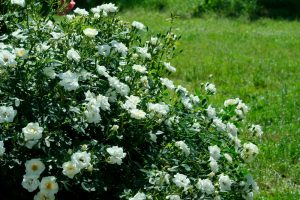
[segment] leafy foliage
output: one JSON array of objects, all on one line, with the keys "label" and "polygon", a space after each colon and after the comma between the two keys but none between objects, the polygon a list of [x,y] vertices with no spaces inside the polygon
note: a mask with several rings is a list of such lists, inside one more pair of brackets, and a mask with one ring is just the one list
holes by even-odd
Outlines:
[{"label": "leafy foliage", "polygon": [[[18,195],[23,195],[26,189],[30,192],[39,190],[34,199],[53,198],[63,199],[75,192],[77,197],[111,199],[160,199],[164,196],[168,199],[197,199],[201,198],[252,199],[254,193],[258,188],[248,171],[247,163],[253,160],[258,153],[258,148],[251,142],[242,143],[238,136],[243,133],[260,136],[262,132],[260,126],[251,126],[244,121],[248,108],[239,98],[226,100],[220,109],[213,108],[209,102],[209,97],[217,92],[213,83],[202,84],[195,95],[165,77],[177,70],[169,62],[178,52],[176,44],[180,37],[174,34],[171,27],[167,32],[148,36],[146,26],[139,22],[127,23],[116,17],[117,7],[113,4],[106,4],[93,8],[90,12],[78,8],[74,10],[74,14],[56,18],[57,9],[50,10],[44,18],[40,15],[44,3],[37,1],[19,1],[5,2],[8,10],[0,19],[8,29],[7,34],[1,36],[0,61],[1,70],[0,89],[0,141],[1,164],[4,172],[14,177],[10,179],[12,186],[20,185]],[[57,2],[50,0],[51,7],[55,7]],[[249,137],[250,141],[255,142],[255,137]]]}]

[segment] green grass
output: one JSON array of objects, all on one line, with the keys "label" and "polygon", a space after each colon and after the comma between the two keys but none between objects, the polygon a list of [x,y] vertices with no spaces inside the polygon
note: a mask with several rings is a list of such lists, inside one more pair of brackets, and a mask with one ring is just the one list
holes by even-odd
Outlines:
[{"label": "green grass", "polygon": [[[183,49],[183,53],[173,60],[172,64],[177,67],[177,71],[172,77],[176,82],[188,86],[191,90],[199,87],[201,83],[209,81],[216,84],[218,94],[213,101],[215,105],[220,105],[225,99],[239,97],[245,101],[251,108],[248,118],[251,122],[261,124],[264,128],[264,135],[259,145],[261,151],[259,157],[252,165],[254,175],[259,184],[261,191],[255,199],[280,199],[295,200],[300,199],[300,26],[300,22],[275,21],[264,19],[254,22],[238,19],[234,20],[213,18],[204,18],[200,19],[177,19],[173,25],[176,33],[183,36],[178,47]],[[166,31],[170,24],[168,14],[162,13],[145,11],[136,9],[123,13],[122,17],[128,21],[138,20],[149,26],[153,33]]]}]

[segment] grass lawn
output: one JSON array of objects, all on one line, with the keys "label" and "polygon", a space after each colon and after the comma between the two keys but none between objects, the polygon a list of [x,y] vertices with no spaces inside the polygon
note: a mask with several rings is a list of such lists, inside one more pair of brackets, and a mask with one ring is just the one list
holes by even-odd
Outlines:
[{"label": "grass lawn", "polygon": [[[261,191],[256,199],[281,199],[295,200],[300,199],[300,22],[276,21],[265,19],[253,22],[249,22],[245,20],[237,20],[210,18],[196,19],[177,19],[174,24],[175,32],[183,37],[178,45],[184,52],[173,60],[172,64],[177,67],[177,71],[172,77],[176,82],[187,86],[191,89],[196,88],[203,82],[209,81],[215,83],[218,91],[213,103],[219,106],[225,99],[239,97],[249,105],[251,110],[248,116],[249,121],[260,124],[264,127],[264,135],[259,145],[261,151],[259,157],[252,165],[253,173],[260,186]],[[151,33],[161,32],[171,25],[167,19],[169,14],[139,10],[132,10],[123,13],[122,16],[127,22],[136,20],[142,22],[150,28]]]}]

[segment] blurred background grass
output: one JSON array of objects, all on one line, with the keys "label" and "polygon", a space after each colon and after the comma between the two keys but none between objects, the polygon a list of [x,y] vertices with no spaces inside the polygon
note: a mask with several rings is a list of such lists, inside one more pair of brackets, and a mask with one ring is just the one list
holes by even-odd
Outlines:
[{"label": "blurred background grass", "polygon": [[201,16],[207,13],[214,13],[221,16],[232,17],[246,16],[252,19],[256,19],[260,17],[268,17],[277,18],[294,19],[298,18],[300,14],[300,0],[85,0],[75,2],[81,7],[89,8],[98,4],[108,2],[116,3],[122,10],[126,9],[130,9],[138,7],[142,7],[148,10],[165,11],[172,12],[175,14],[186,17],[195,16]]}]

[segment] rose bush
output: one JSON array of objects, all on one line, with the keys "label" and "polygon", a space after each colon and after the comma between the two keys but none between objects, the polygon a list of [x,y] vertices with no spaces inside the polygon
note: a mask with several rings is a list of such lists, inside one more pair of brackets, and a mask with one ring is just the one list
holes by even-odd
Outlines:
[{"label": "rose bush", "polygon": [[[8,10],[0,19],[8,29],[7,34],[0,35],[0,143],[1,187],[17,190],[17,194],[13,194],[7,199],[121,199],[139,200],[150,199],[251,199],[258,187],[250,174],[247,164],[255,158],[259,151],[252,136],[262,136],[262,131],[260,125],[250,125],[244,120],[249,108],[239,98],[226,100],[221,108],[214,108],[209,102],[209,97],[217,92],[213,83],[201,84],[196,95],[180,85],[176,85],[166,77],[177,69],[169,62],[177,52],[176,43],[179,38],[170,29],[167,33],[152,35],[147,32],[148,28],[139,22],[128,23],[119,19],[116,15],[118,8],[113,4],[103,4],[88,11],[78,8],[74,9],[74,14],[57,17],[57,10],[51,10],[46,17],[41,17],[43,6],[41,1],[31,1],[14,0],[4,2]],[[239,138],[242,133],[247,141],[243,142]],[[50,1],[50,5],[55,5],[57,1]]]}]

